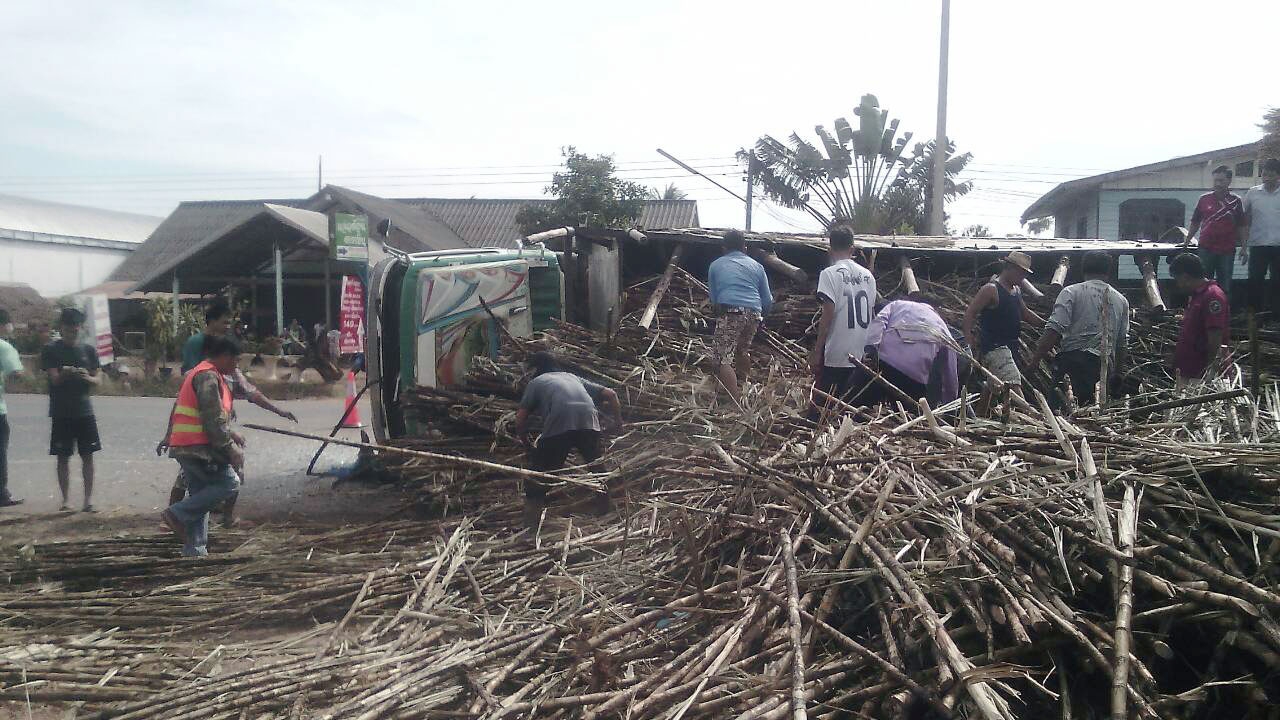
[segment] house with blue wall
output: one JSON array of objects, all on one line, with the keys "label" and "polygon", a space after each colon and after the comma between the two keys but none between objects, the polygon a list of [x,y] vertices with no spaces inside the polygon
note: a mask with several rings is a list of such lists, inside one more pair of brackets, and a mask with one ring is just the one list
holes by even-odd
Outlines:
[{"label": "house with blue wall", "polygon": [[[1033,203],[1022,216],[1022,223],[1051,216],[1055,223],[1054,235],[1059,238],[1182,241],[1181,228],[1187,227],[1199,197],[1212,188],[1212,170],[1222,164],[1234,169],[1232,191],[1241,195],[1249,188],[1261,182],[1259,144],[1255,142],[1115,171],[1062,183]],[[1120,279],[1138,279],[1141,273],[1128,256],[1119,265]],[[1246,277],[1245,266],[1237,261],[1236,278]],[[1167,276],[1167,267],[1161,266],[1161,277]]]}]

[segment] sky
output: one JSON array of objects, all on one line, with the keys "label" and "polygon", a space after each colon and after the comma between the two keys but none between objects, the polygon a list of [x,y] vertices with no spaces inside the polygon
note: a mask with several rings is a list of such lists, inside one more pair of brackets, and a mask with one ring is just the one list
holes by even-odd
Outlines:
[{"label": "sky", "polygon": [[[940,0],[801,2],[577,2],[283,1],[7,0],[0,33],[0,193],[164,216],[181,200],[305,197],[316,189],[318,157],[323,156],[324,181],[388,197],[539,197],[555,171],[563,145],[614,157],[622,176],[656,187],[673,182],[698,201],[703,226],[741,227],[743,203],[657,155],[662,147],[742,195],[746,182],[732,155],[764,134],[815,138],[813,128],[852,114],[862,95],[870,93],[920,141],[935,134]],[[975,157],[966,176],[977,189],[948,208],[953,228],[982,223],[998,234],[1020,231],[1018,217],[1034,199],[1064,180],[1257,140],[1264,110],[1280,103],[1280,85],[1265,70],[1275,59],[1259,29],[1280,27],[1280,2],[1244,0],[1225,6],[1169,0],[1078,0],[1072,3],[993,0],[953,1],[947,134]],[[817,230],[805,215],[759,201],[753,226],[757,230]]]}]

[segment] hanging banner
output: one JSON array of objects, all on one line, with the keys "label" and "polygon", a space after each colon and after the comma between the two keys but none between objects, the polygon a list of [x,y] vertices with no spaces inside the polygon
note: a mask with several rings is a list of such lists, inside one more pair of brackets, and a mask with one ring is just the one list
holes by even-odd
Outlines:
[{"label": "hanging banner", "polygon": [[344,275],[341,289],[339,353],[343,354],[364,353],[365,331],[365,304],[364,287],[359,277],[352,275]]},{"label": "hanging banner", "polygon": [[102,294],[78,295],[77,299],[86,318],[83,335],[81,341],[90,344],[96,349],[100,365],[107,365],[114,362],[113,345],[113,337],[110,323],[109,306],[107,296]]},{"label": "hanging banner", "polygon": [[366,216],[346,213],[336,213],[334,217],[334,231],[332,236],[333,240],[331,251],[332,257],[339,260],[362,261],[367,261],[369,256],[368,241],[368,220]]}]

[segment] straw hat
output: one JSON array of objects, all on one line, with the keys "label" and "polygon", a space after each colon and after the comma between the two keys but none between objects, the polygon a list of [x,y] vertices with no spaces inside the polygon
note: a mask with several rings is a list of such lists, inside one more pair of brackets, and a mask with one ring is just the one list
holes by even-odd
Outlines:
[{"label": "straw hat", "polygon": [[1002,259],[1002,262],[1008,263],[1020,268],[1029,274],[1034,274],[1032,267],[1032,261],[1029,255],[1020,251],[1012,251],[1006,257]]}]

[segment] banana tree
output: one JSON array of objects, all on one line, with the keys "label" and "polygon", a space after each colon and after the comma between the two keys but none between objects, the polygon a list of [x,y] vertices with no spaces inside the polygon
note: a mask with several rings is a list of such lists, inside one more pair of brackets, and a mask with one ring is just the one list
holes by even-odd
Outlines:
[{"label": "banana tree", "polygon": [[[919,210],[923,199],[914,181],[927,157],[932,157],[931,146],[917,144],[909,156],[906,151],[913,134],[899,131],[899,119],[889,119],[887,110],[881,109],[875,95],[864,95],[855,111],[857,128],[844,118],[837,118],[833,124],[834,135],[821,125],[815,126],[819,146],[793,133],[785,143],[767,135],[760,138],[752,149],[738,151],[738,159],[752,170],[764,196],[786,207],[803,210],[828,227],[837,223],[850,224],[856,232],[885,233],[903,230],[903,218],[913,216],[902,205]],[[969,158],[968,154],[947,159],[948,177],[963,169]],[[947,187],[954,192],[958,186],[952,181]],[[908,221],[912,232],[917,223]]]}]

